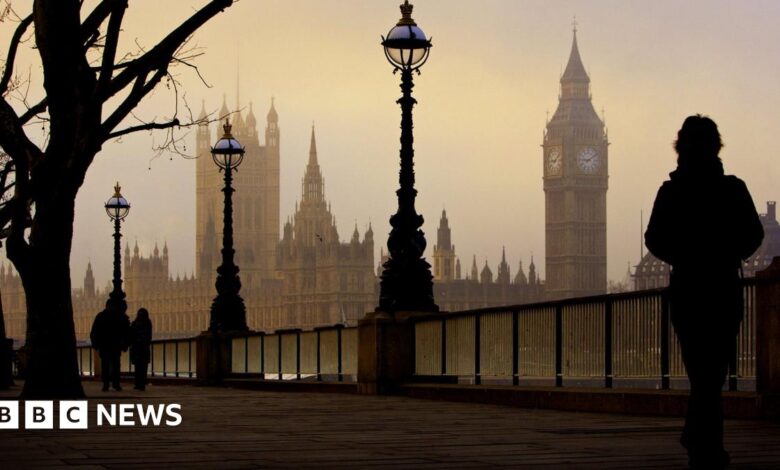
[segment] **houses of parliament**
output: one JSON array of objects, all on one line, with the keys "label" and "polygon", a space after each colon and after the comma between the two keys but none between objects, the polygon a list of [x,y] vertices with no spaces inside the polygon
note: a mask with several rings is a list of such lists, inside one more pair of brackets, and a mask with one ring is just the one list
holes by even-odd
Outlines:
[{"label": "houses of parliament", "polygon": [[[279,116],[272,99],[262,134],[251,103],[247,112],[230,112],[224,102],[219,116],[231,116],[233,134],[245,147],[247,157],[234,178],[234,240],[249,328],[266,331],[355,323],[378,305],[378,284],[384,253],[375,261],[374,233],[370,223],[363,234],[355,227],[347,241],[343,241],[327,199],[314,128],[311,132],[308,158],[301,184],[301,195],[293,214],[280,221],[280,166],[282,139]],[[545,128],[542,157],[545,203],[546,261],[547,283],[539,278],[532,258],[526,271],[520,262],[513,277],[504,249],[495,273],[488,264],[472,256],[470,268],[463,267],[452,242],[452,230],[446,211],[442,211],[431,256],[435,299],[441,310],[450,311],[534,302],[552,298],[599,293],[606,291],[606,230],[607,140],[603,122],[592,109],[588,76],[580,58],[575,32],[568,64],[560,79],[559,107]],[[143,254],[136,245],[124,247],[123,278],[130,315],[142,306],[149,310],[157,338],[195,335],[208,328],[210,306],[215,295],[214,278],[221,260],[222,224],[222,178],[209,154],[216,136],[208,125],[204,108],[196,135],[196,233],[195,272],[190,276],[171,276],[167,244]],[[72,293],[77,340],[87,340],[95,314],[103,308],[110,288],[98,288],[89,264],[81,287]],[[8,265],[0,266],[0,288],[9,338],[23,339],[26,317],[23,291],[19,278]]]}]

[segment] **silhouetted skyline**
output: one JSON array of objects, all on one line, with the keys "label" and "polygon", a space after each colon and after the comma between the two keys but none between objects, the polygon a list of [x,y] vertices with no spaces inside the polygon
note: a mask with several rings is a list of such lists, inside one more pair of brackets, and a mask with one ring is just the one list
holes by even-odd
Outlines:
[{"label": "silhouetted skyline", "polygon": [[[447,207],[458,251],[497,264],[505,244],[510,265],[544,257],[544,201],[540,144],[546,113],[557,106],[558,80],[569,54],[572,17],[577,16],[580,50],[592,80],[594,103],[605,109],[611,144],[608,204],[608,278],[622,279],[628,261],[635,265],[639,256],[639,211],[648,213],[657,186],[675,166],[671,141],[681,118],[694,112],[707,113],[719,122],[726,146],[722,152],[726,171],[740,174],[750,186],[760,210],[765,200],[774,199],[778,170],[772,162],[778,100],[775,88],[780,69],[776,56],[780,35],[772,23],[780,14],[780,6],[774,2],[659,2],[649,12],[645,5],[616,2],[546,2],[423,0],[416,2],[415,17],[433,39],[432,57],[416,83],[415,139],[420,211],[427,219],[423,229],[431,241],[442,207]],[[192,42],[207,49],[196,61],[212,88],[205,88],[189,70],[177,69],[194,114],[204,98],[208,110],[218,110],[225,92],[229,106],[235,106],[238,77],[241,105],[267,110],[272,95],[285,122],[281,159],[281,219],[292,215],[307,157],[311,122],[317,122],[320,158],[325,167],[330,199],[343,227],[371,219],[377,236],[376,257],[389,229],[387,219],[394,210],[398,144],[397,82],[384,58],[378,41],[397,20],[397,1],[379,2],[240,2],[201,30]],[[111,228],[102,208],[117,178],[133,206],[123,231],[126,241],[135,242],[146,252],[168,240],[173,273],[194,272],[195,162],[175,155],[150,161],[153,144],[164,137],[141,134],[103,147],[78,197],[72,259],[75,287],[90,259],[100,287],[110,278]],[[151,44],[162,32],[163,20],[131,9],[126,22],[142,44]],[[172,98],[161,89],[138,113],[146,117],[170,115]],[[185,17],[198,2],[186,0],[161,4],[159,16]],[[194,132],[185,139],[188,153],[194,153]]]}]

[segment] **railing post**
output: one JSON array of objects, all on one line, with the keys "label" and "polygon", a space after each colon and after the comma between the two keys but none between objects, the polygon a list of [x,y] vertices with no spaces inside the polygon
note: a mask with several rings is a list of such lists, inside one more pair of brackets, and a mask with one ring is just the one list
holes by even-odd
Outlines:
[{"label": "railing post", "polygon": [[476,312],[474,319],[475,323],[474,330],[475,334],[474,341],[475,352],[474,353],[474,380],[476,385],[481,385],[481,375],[480,360],[481,362],[480,351],[481,347],[480,342],[480,314]]},{"label": "railing post", "polygon": [[278,380],[283,380],[283,372],[282,365],[283,367],[282,355],[283,349],[282,351],[283,334],[278,332],[277,333],[277,352],[278,356],[277,360],[278,364]]},{"label": "railing post", "polygon": [[337,364],[337,373],[338,381],[341,382],[343,381],[342,356],[342,328],[340,324],[337,328],[337,353],[338,357]]},{"label": "railing post", "polygon": [[667,391],[670,387],[670,319],[668,291],[664,290],[661,295],[661,365],[661,388]]},{"label": "railing post", "polygon": [[249,351],[249,337],[248,335],[244,337],[245,341],[244,367],[246,373],[248,373],[248,369]]},{"label": "railing post", "polygon": [[297,331],[296,332],[296,380],[300,380],[301,379],[300,368],[300,341],[301,331],[299,330]]},{"label": "railing post", "polygon": [[513,385],[519,385],[519,312],[516,310],[512,312],[512,378]]},{"label": "railing post", "polygon": [[562,387],[563,383],[562,356],[562,339],[563,335],[562,320],[562,307],[560,303],[555,306],[555,387]]},{"label": "railing post", "polygon": [[317,328],[316,333],[316,381],[322,381],[321,368],[321,330]]},{"label": "railing post", "polygon": [[167,358],[166,343],[162,341],[162,362],[163,360],[162,369],[162,375],[163,377],[167,377]]},{"label": "railing post", "polygon": [[[154,349],[155,351],[154,345],[154,341],[150,341],[150,362],[149,373],[150,377],[154,377]],[[90,367],[91,365],[91,359],[90,361]]]},{"label": "railing post", "polygon": [[612,298],[607,298],[605,302],[605,316],[604,320],[605,336],[605,343],[604,348],[605,356],[604,358],[605,368],[604,372],[605,376],[605,388],[612,388],[613,384],[613,373],[612,342],[613,333],[612,316]]},{"label": "railing post", "polygon": [[[172,344],[174,344],[175,352],[175,365],[174,369],[175,377],[179,378],[179,367],[178,369],[179,361],[179,354],[178,341],[177,341]],[[132,360],[130,363],[132,369]]]},{"label": "railing post", "polygon": [[260,374],[261,374],[263,381],[265,378],[265,364],[264,360],[265,356],[265,334],[263,333],[260,337]]},{"label": "railing post", "polygon": [[447,322],[446,318],[442,318],[441,323],[441,355],[441,375],[447,375],[447,350],[446,346],[447,340]]},{"label": "railing post", "polygon": [[192,348],[193,340],[189,340],[188,343],[188,375],[191,379],[193,377],[192,360]]}]

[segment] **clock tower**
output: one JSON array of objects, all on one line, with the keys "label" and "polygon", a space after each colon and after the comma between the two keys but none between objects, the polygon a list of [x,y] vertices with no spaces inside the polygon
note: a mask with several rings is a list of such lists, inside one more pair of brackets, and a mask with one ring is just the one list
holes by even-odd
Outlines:
[{"label": "clock tower", "polygon": [[560,81],[559,104],[551,120],[547,123],[543,143],[543,180],[545,194],[546,294],[551,299],[586,296],[606,293],[606,194],[608,186],[608,140],[604,124],[593,108],[590,92],[590,80],[580,57],[575,26],[570,57]]}]

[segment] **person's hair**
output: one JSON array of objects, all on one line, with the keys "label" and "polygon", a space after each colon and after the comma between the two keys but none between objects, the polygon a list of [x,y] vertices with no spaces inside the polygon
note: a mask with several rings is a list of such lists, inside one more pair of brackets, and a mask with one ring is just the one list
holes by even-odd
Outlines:
[{"label": "person's hair", "polygon": [[137,313],[137,317],[140,318],[149,318],[149,314],[148,310],[144,308],[140,308]]},{"label": "person's hair", "polygon": [[686,118],[681,128],[678,132],[677,139],[673,145],[678,155],[678,166],[683,169],[705,168],[714,167],[722,169],[722,164],[718,155],[723,145],[717,125],[713,120],[700,114],[696,114]]}]

